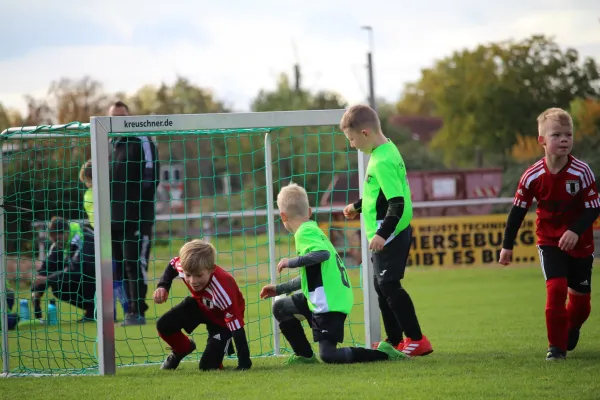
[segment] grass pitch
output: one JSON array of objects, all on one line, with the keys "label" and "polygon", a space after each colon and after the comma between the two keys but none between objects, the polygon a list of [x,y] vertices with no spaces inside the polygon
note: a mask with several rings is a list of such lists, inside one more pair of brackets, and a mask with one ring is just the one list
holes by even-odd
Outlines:
[{"label": "grass pitch", "polygon": [[[598,295],[593,295],[592,314],[583,329],[579,345],[564,362],[546,362],[544,358],[547,346],[544,317],[545,287],[539,267],[523,268],[488,267],[465,269],[410,269],[403,283],[413,297],[424,333],[430,338],[435,350],[433,354],[405,362],[385,362],[344,366],[318,365],[283,367],[281,357],[255,357],[253,369],[245,372],[235,372],[236,358],[225,360],[225,371],[206,373],[198,371],[197,356],[181,365],[177,371],[160,371],[157,364],[166,356],[167,351],[156,335],[152,321],[146,327],[124,328],[116,326],[117,350],[121,363],[149,363],[147,366],[119,368],[115,377],[12,378],[0,380],[0,399],[35,399],[174,399],[197,398],[214,399],[317,398],[492,399],[596,399],[600,390],[600,325],[594,305],[598,302]],[[61,322],[63,332],[18,332],[11,337],[11,353],[18,344],[22,353],[18,360],[25,367],[41,367],[44,362],[51,368],[65,367],[69,362],[77,369],[92,361],[95,326]],[[257,292],[264,282],[257,282],[246,287],[249,304],[249,333],[252,353],[268,355],[271,350],[270,323],[268,319],[269,303],[257,301]],[[348,326],[347,344],[362,341],[361,306],[356,306],[352,318],[356,324]],[[177,281],[175,297],[185,295],[183,283]],[[201,329],[196,340],[201,351],[204,342]],[[159,315],[166,310],[169,305],[154,308],[154,314]],[[356,286],[358,282],[356,270],[352,275]],[[47,361],[33,360],[36,356],[45,357]],[[82,353],[89,354],[87,362]]]}]

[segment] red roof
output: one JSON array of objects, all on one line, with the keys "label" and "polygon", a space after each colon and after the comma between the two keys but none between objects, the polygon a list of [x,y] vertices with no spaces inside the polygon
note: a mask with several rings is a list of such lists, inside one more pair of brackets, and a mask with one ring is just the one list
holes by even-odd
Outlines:
[{"label": "red roof", "polygon": [[394,115],[389,118],[389,123],[392,125],[407,128],[415,139],[424,142],[429,142],[433,137],[441,128],[443,126],[443,122],[441,118],[424,116],[416,116]]}]

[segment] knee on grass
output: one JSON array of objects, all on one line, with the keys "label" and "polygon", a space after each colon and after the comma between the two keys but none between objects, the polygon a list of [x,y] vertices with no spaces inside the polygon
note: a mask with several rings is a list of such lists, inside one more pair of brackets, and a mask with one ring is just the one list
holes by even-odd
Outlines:
[{"label": "knee on grass", "polygon": [[321,360],[325,363],[330,364],[335,364],[346,363],[351,360],[351,350],[348,348],[342,348],[338,349],[336,343],[327,340],[319,341],[319,356]]}]

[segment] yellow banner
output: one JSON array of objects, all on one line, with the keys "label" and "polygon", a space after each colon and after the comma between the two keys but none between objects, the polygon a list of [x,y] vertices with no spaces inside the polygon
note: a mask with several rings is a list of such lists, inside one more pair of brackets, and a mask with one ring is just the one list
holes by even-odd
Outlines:
[{"label": "yellow banner", "polygon": [[[499,214],[492,215],[451,217],[420,219],[413,220],[413,240],[408,265],[425,266],[459,266],[493,264],[498,262],[507,215]],[[513,251],[513,264],[523,264],[530,265],[537,262],[538,251],[536,246],[535,221],[535,214],[531,213],[527,215],[520,228]]]},{"label": "yellow banner", "polygon": [[[443,267],[497,264],[507,217],[507,214],[496,214],[492,215],[449,217],[438,217],[414,219],[411,224],[413,228],[413,239],[408,264],[414,266],[422,266]],[[513,251],[513,265],[531,265],[538,262],[538,251],[536,246],[535,221],[535,213],[529,213],[521,225]],[[343,231],[346,237],[345,243],[350,243],[349,237],[355,239],[361,226],[357,219],[352,221],[336,221],[319,224],[325,233],[330,235],[334,232],[339,233]],[[344,247],[339,241],[333,245]]]}]

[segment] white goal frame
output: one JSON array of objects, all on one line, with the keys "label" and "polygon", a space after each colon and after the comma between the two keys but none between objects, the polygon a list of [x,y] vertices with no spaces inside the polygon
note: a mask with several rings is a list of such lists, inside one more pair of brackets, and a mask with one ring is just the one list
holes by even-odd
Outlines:
[{"label": "white goal frame", "polygon": [[[99,375],[114,375],[116,371],[115,337],[113,301],[110,206],[109,165],[109,134],[129,134],[139,132],[152,137],[152,132],[171,131],[249,129],[257,128],[266,129],[264,140],[269,250],[269,267],[271,283],[275,284],[277,280],[275,253],[275,214],[271,142],[271,128],[338,126],[345,109],[332,110],[292,111],[237,113],[157,115],[115,117],[92,117],[89,124],[92,156],[94,213],[96,217],[94,226],[95,248],[97,323],[97,354]],[[362,279],[363,283],[365,344],[369,348],[371,343],[381,339],[380,313],[373,285],[372,269],[366,236],[361,234],[362,258]],[[2,141],[12,139],[5,133],[30,131],[36,129],[35,138],[64,137],[62,133],[55,132],[62,128],[69,130],[68,125],[58,126],[11,128],[2,133]],[[9,375],[8,344],[8,332],[5,328],[2,332],[2,354],[4,375]],[[272,320],[274,353],[280,355],[280,333],[275,319],[271,316]],[[361,191],[367,163],[367,155],[357,152]],[[6,258],[4,241],[0,239],[0,278],[6,275]],[[7,326],[6,297],[4,294],[0,300],[0,313],[3,327]],[[4,279],[0,279],[0,293],[6,294]],[[314,212],[334,210],[326,207],[314,207]],[[4,218],[0,218],[0,234],[4,234]],[[246,216],[253,216],[257,210],[242,213]],[[3,176],[1,155],[0,154],[0,180]],[[186,218],[198,218],[199,214],[190,214]],[[3,185],[0,183],[0,197],[3,197]],[[364,222],[361,215],[361,229],[364,233]]]},{"label": "white goal frame", "polygon": [[[113,310],[113,306],[103,307],[113,304],[112,281],[112,264],[110,234],[110,204],[109,191],[108,134],[133,133],[147,133],[165,131],[213,130],[220,129],[260,129],[299,127],[338,126],[345,109],[333,110],[259,112],[243,113],[191,114],[114,117],[93,117],[90,122],[90,128],[92,152],[92,169],[103,173],[94,174],[94,187],[100,190],[94,190],[94,213],[98,216],[95,226],[96,250],[96,268],[97,278],[98,307],[98,354],[100,375],[111,375],[116,373]],[[365,343],[368,347],[374,341],[381,340],[380,315],[373,286],[372,268],[368,251],[367,237],[363,234],[361,238],[363,274]],[[269,250],[269,268],[271,284],[277,284],[277,266],[275,240],[275,212],[273,186],[273,164],[271,146],[271,132],[267,131],[264,138],[267,209],[267,219]],[[280,333],[276,320],[272,317],[274,355],[280,355]],[[366,167],[364,156],[358,155],[359,172],[363,178]],[[252,216],[252,210],[246,214]],[[361,227],[364,227],[361,216]]]}]

